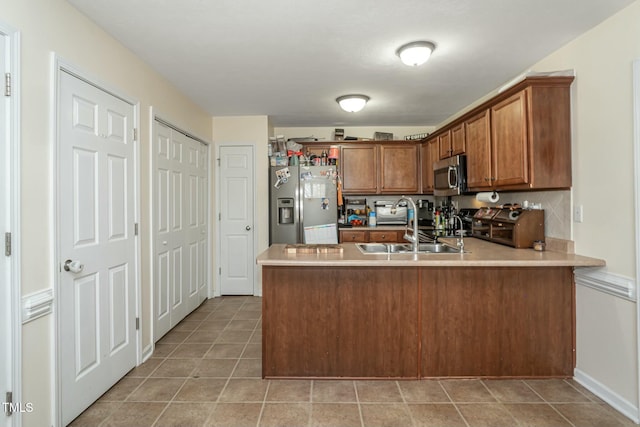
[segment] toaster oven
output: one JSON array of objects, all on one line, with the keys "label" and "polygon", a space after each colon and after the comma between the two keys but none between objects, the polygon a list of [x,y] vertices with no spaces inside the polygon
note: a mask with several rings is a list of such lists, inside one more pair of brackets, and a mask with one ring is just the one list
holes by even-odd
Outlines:
[{"label": "toaster oven", "polygon": [[392,210],[393,201],[375,201],[374,206],[376,217],[376,221],[378,225],[407,225],[407,206],[405,202],[401,202],[397,207],[393,213]]}]

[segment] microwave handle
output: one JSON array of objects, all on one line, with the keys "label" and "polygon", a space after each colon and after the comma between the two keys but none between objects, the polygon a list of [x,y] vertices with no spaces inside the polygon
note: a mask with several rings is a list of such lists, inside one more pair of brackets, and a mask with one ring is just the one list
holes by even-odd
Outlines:
[{"label": "microwave handle", "polygon": [[[448,182],[449,188],[452,189],[457,188],[457,183],[458,179],[457,174],[457,168],[454,166],[450,165],[448,168],[448,174],[447,172]],[[452,181],[452,177],[454,178],[454,182],[450,182]]]}]

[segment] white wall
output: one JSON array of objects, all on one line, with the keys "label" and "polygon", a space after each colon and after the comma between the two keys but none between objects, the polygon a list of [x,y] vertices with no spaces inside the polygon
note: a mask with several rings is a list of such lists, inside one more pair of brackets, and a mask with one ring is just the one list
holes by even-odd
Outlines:
[{"label": "white wall", "polygon": [[[255,197],[256,223],[254,227],[257,244],[257,254],[263,251],[268,247],[269,239],[269,219],[268,214],[269,210],[268,157],[268,138],[272,129],[267,116],[245,116],[241,117],[213,117],[213,138],[216,148],[220,145],[255,145]],[[261,295],[261,270],[256,267],[256,282],[257,295]],[[215,287],[219,289],[218,277],[216,274]],[[212,188],[216,188],[215,182]]]},{"label": "white wall", "polygon": [[[141,188],[141,226],[142,260],[141,268],[143,301],[142,325],[143,347],[151,345],[151,311],[149,274],[150,232],[148,228],[150,216],[149,197],[149,109],[152,105],[182,128],[206,139],[211,138],[211,117],[191,102],[138,58],[63,0],[0,0],[1,20],[21,32],[21,146],[21,228],[20,233],[22,249],[21,286],[23,295],[53,287],[54,267],[51,219],[53,214],[52,195],[50,191],[52,148],[49,126],[51,122],[51,52],[56,53],[91,77],[140,102]],[[23,415],[23,426],[49,426],[55,423],[53,412],[54,351],[53,316],[46,316],[23,326],[22,368],[23,391],[22,402],[33,402],[34,412]]]},{"label": "white wall", "polygon": [[[640,57],[640,0],[531,67],[535,72],[575,68],[576,78],[572,86],[573,156],[573,203],[584,205],[584,223],[573,223],[576,253],[606,259],[608,271],[634,279],[636,275],[634,205],[633,101],[632,62]],[[579,286],[577,290],[577,369],[630,405],[638,409],[638,332],[636,328],[637,304]]]}]

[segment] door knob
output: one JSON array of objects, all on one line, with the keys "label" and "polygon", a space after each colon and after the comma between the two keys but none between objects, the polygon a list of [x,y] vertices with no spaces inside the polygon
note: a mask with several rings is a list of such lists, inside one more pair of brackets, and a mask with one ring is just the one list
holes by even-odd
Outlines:
[{"label": "door knob", "polygon": [[70,260],[66,260],[63,268],[66,271],[74,273],[79,273],[83,271],[84,265],[79,261],[75,261],[68,259]]},{"label": "door knob", "polygon": [[244,228],[248,231],[251,230],[251,226],[248,225]]}]

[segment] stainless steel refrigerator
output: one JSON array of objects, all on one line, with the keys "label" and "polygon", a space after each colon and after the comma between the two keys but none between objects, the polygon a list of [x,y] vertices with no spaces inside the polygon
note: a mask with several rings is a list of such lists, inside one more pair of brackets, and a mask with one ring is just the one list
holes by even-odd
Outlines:
[{"label": "stainless steel refrigerator", "polygon": [[337,192],[336,188],[337,166],[271,166],[270,171],[270,244],[281,243],[295,244],[300,243],[337,243],[338,236],[337,227]]}]

